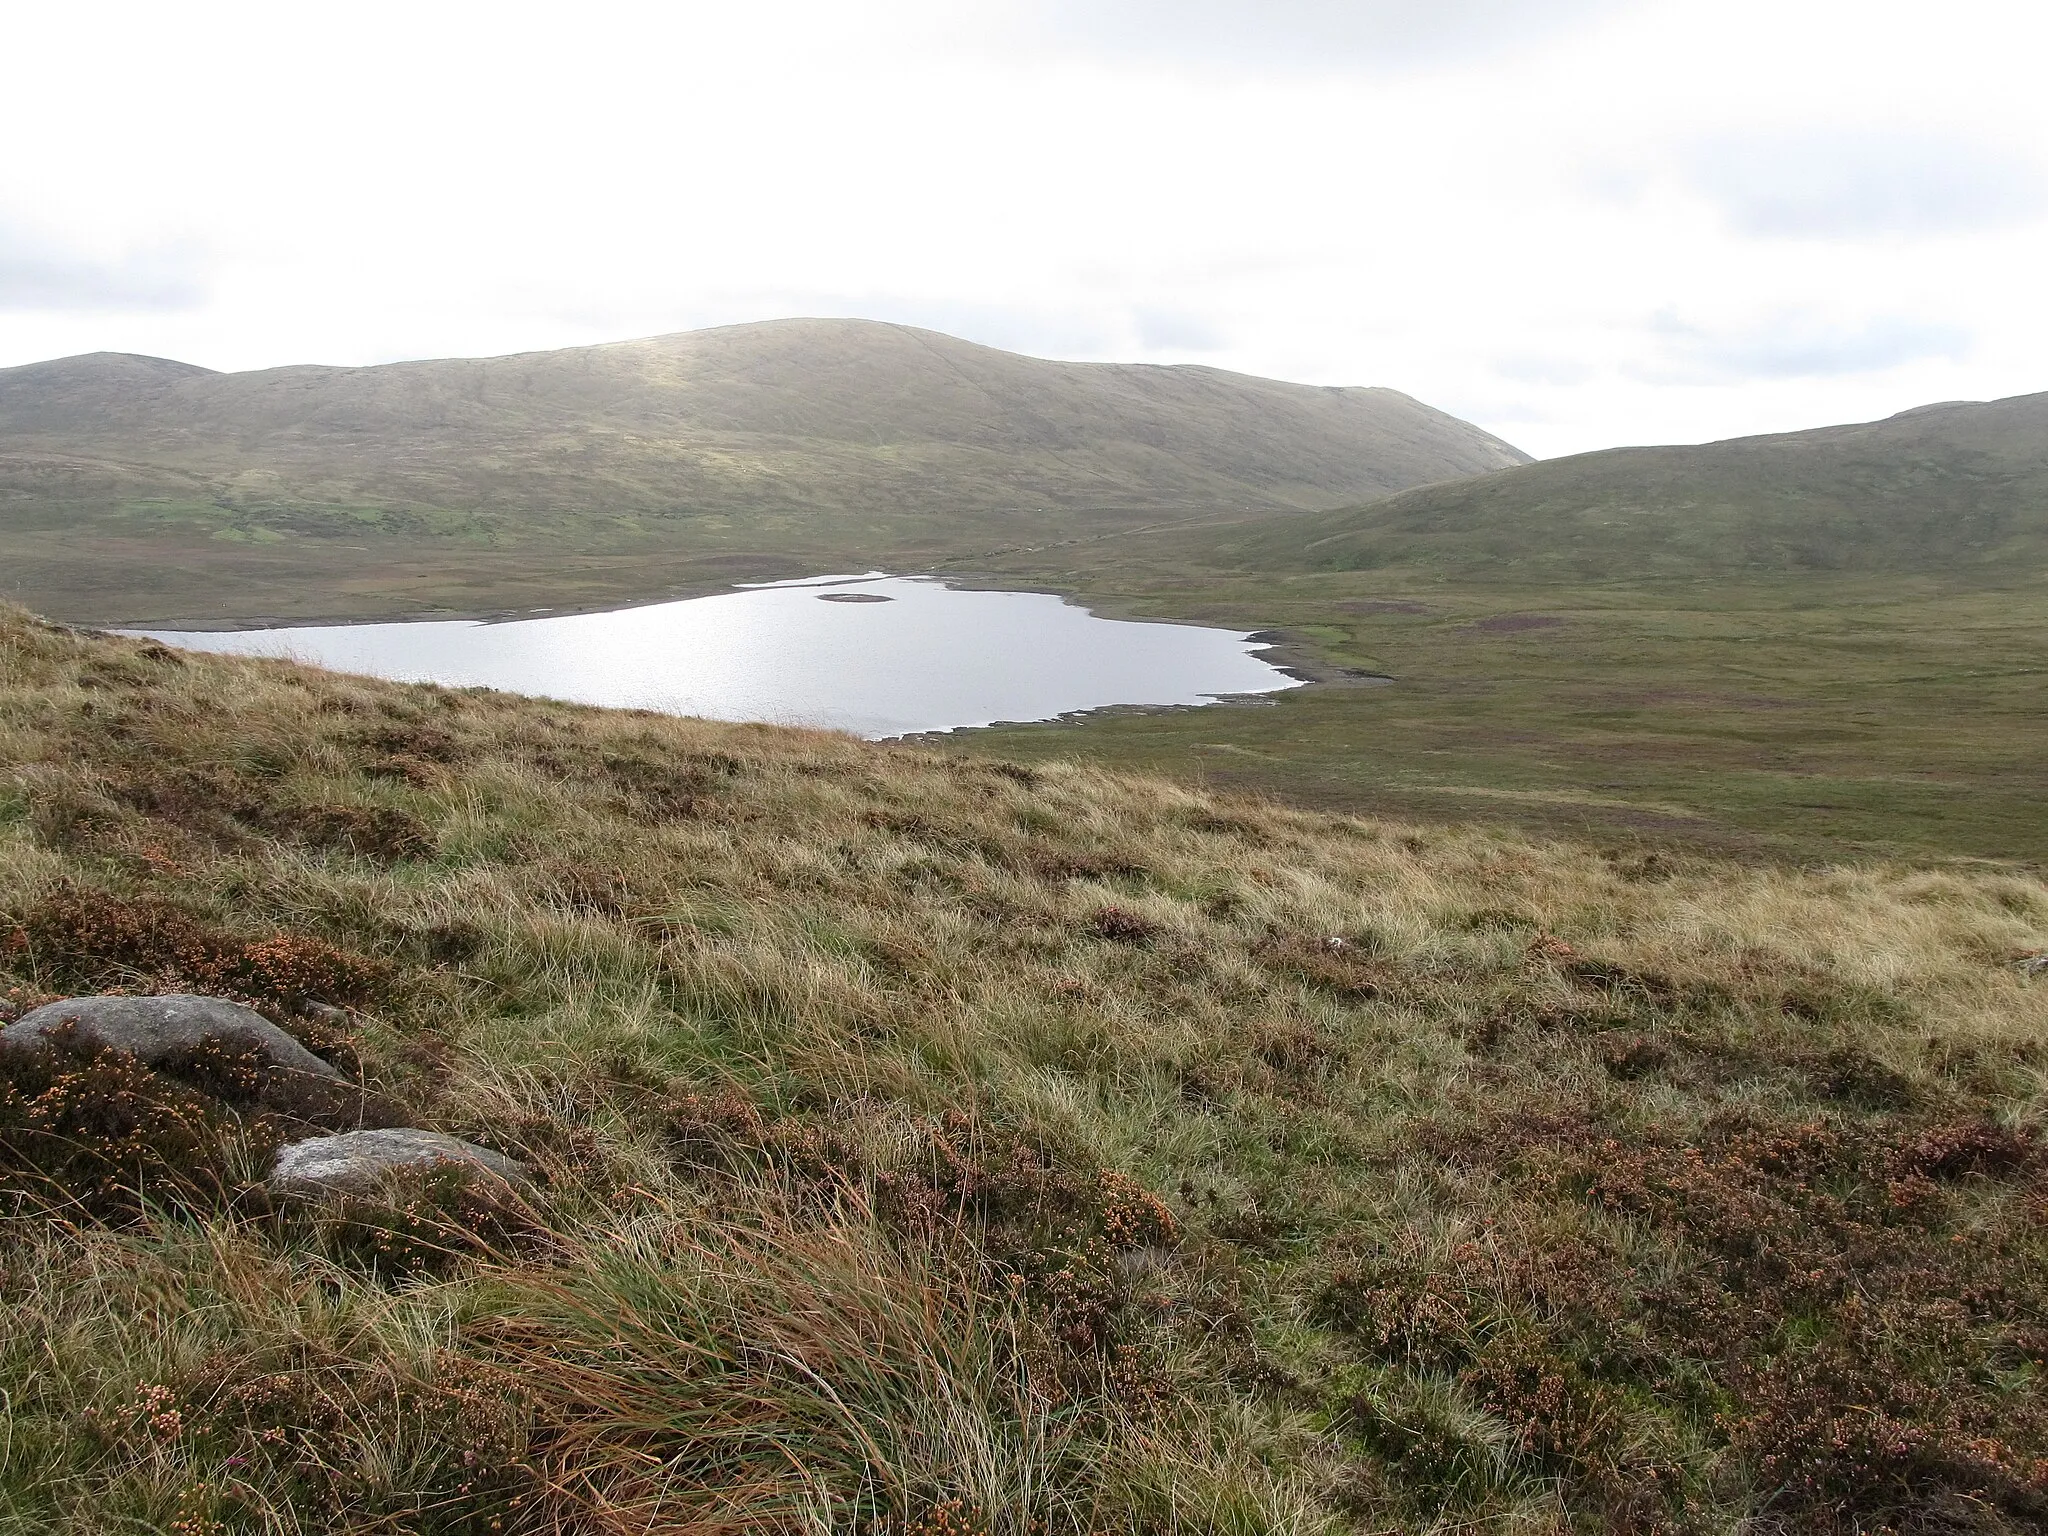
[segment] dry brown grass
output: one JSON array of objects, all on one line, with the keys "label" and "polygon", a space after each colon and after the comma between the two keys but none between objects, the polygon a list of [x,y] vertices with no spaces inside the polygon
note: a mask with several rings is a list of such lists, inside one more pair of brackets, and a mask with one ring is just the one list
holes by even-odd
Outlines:
[{"label": "dry brown grass", "polygon": [[2048,889],[2012,875],[1616,859],[1582,847],[1320,817],[1059,763],[1028,769],[764,727],[727,726],[361,681],[76,635],[10,612],[0,622],[0,996],[10,1013],[70,987],[206,988],[286,1013],[305,995],[348,1005],[363,1072],[413,1119],[528,1157],[545,1175],[530,1213],[488,1213],[425,1197],[327,1229],[248,1208],[241,1122],[193,1132],[220,1171],[211,1196],[51,1211],[49,1169],[23,1169],[15,1126],[48,1086],[11,1081],[0,1145],[13,1149],[0,1348],[0,1530],[764,1530],[1008,1531],[1426,1529],[2022,1530],[2040,1521],[2048,1488],[2048,1254],[2041,1124],[2048,990],[2010,962],[2048,946]]}]

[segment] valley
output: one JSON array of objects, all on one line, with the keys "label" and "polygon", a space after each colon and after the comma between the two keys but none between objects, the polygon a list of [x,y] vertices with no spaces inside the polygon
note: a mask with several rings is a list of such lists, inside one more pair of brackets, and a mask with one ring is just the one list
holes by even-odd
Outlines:
[{"label": "valley", "polygon": [[203,1],[10,11],[0,173],[0,1536],[2043,1536],[2048,1530],[2048,291],[2048,6],[1613,0],[776,0],[772,5],[252,6]]},{"label": "valley", "polygon": [[1526,465],[1510,446],[1389,390],[1322,391],[1194,370],[1052,365],[893,326],[785,322],[526,358],[220,376],[140,359],[84,359],[0,372],[0,590],[60,619],[189,627],[577,611],[718,592],[736,583],[876,566],[974,584],[1061,592],[1101,613],[1277,632],[1315,685],[1254,706],[1106,715],[950,737],[946,749],[1036,758],[1076,755],[1304,805],[1802,859],[1877,854],[2037,863],[2048,857],[2039,721],[2048,718],[2048,396],[1930,407],[1884,421],[1685,448],[1624,449]]},{"label": "valley", "polygon": [[977,747],[1030,755],[1076,752],[1306,802],[1429,818],[1490,820],[1614,839],[1703,844],[1812,860],[1861,851],[2041,862],[2048,838],[2037,812],[2048,787],[2048,395],[1916,410],[1886,421],[1694,447],[1612,450],[1421,488],[1351,510],[1249,519],[1013,556],[988,566],[1133,612],[1288,631],[1333,666],[1394,677],[1392,686],[1305,689],[1257,712],[1120,718],[1000,732]]},{"label": "valley", "polygon": [[1330,666],[1394,679],[1314,685],[1253,706],[1002,728],[958,738],[960,749],[1033,759],[1074,754],[1304,804],[1439,821],[1479,821],[1617,841],[1713,847],[1799,861],[1877,854],[2040,863],[2048,854],[2041,722],[2048,717],[2048,579],[1944,588],[1942,583],[1863,578],[1725,581],[1709,585],[1446,580],[1405,570],[1249,575],[1150,551],[1077,563],[990,562],[982,572],[1070,593],[1102,611],[1280,631]]}]

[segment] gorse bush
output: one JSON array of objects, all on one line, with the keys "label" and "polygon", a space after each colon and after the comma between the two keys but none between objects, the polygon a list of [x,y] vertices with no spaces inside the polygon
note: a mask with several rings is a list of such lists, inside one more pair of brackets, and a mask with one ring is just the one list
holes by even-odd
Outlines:
[{"label": "gorse bush", "polygon": [[0,1062],[0,1532],[868,1532],[898,1536],[1495,1529],[2011,1532],[2048,1521],[2048,1159],[2040,1108],[2048,986],[2012,962],[2048,947],[2048,888],[2016,871],[1746,867],[1670,850],[1583,848],[1329,818],[1056,764],[1024,768],[847,740],[343,678],[63,631],[10,611],[0,618],[0,1018],[81,989],[201,990],[250,1002],[338,1061],[393,1118],[481,1140],[534,1168],[530,1190],[426,1179],[318,1207],[272,1206],[257,1187],[274,1146],[305,1131],[246,1061],[45,1057]]}]

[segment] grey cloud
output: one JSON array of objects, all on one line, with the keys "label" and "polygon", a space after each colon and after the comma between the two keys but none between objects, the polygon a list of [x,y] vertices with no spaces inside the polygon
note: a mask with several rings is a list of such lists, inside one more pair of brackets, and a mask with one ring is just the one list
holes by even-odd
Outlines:
[{"label": "grey cloud", "polygon": [[0,311],[155,311],[191,308],[206,297],[206,262],[195,248],[176,244],[132,250],[113,262],[97,261],[0,219]]},{"label": "grey cloud", "polygon": [[2035,157],[2001,146],[1889,131],[1732,136],[1696,144],[1680,157],[1688,181],[1720,206],[1729,223],[1742,232],[1764,236],[1846,238],[1892,235],[1919,236],[1961,233],[2025,222],[2048,208],[2048,175]]},{"label": "grey cloud", "polygon": [[1629,371],[1638,378],[1657,383],[1721,383],[1737,380],[1829,377],[1881,371],[1920,360],[1961,358],[1970,351],[1975,337],[1962,327],[1926,318],[1900,315],[1876,316],[1848,324],[1795,310],[1730,330],[1712,330],[1689,325],[1670,315],[1660,316],[1651,327],[1659,342],[1655,360]]},{"label": "grey cloud", "polygon": [[1270,70],[1399,69],[1487,56],[1562,33],[1627,8],[1641,9],[1646,0],[1037,0],[1028,11],[1054,40],[1094,51],[1234,71]]},{"label": "grey cloud", "polygon": [[1133,313],[1140,346],[1148,350],[1205,352],[1220,350],[1226,343],[1211,324],[1198,315],[1175,310],[1140,309]]}]

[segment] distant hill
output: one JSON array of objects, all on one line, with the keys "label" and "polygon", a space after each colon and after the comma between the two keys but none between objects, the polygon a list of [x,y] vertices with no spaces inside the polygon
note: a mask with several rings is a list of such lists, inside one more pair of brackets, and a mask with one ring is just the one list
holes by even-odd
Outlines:
[{"label": "distant hill", "polygon": [[1283,521],[1263,520],[1208,536],[1216,562],[1267,568],[1364,569],[1423,566],[1447,576],[1569,581],[1818,574],[1939,575],[2048,571],[2048,393],[1984,403],[1947,403],[1918,408],[1882,421],[1694,446],[1620,449],[1531,464],[1459,483],[1424,487],[1349,509]]},{"label": "distant hill", "polygon": [[1060,363],[1027,358],[904,326],[855,321],[783,321],[506,358],[219,374],[160,360],[104,353],[0,371],[0,453],[6,490],[74,499],[209,498],[264,513],[279,530],[321,531],[323,507],[536,520],[573,507],[658,516],[767,510],[823,518],[1052,506],[1152,511],[1185,505],[1319,507],[1527,461],[1525,455],[1478,429],[1389,389],[1309,388],[1201,368]]},{"label": "distant hill", "polygon": [[0,371],[0,593],[66,617],[96,619],[366,613],[627,598],[735,574],[786,574],[853,561],[902,564],[1218,512],[1314,510],[1527,461],[1508,443],[1390,389],[1308,387],[1198,367],[1077,364],[1027,358],[897,324],[794,319],[515,357],[220,374],[160,359],[101,353]]}]

